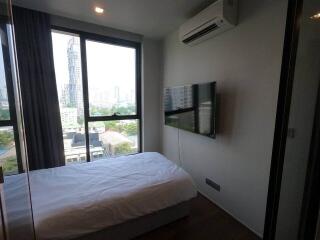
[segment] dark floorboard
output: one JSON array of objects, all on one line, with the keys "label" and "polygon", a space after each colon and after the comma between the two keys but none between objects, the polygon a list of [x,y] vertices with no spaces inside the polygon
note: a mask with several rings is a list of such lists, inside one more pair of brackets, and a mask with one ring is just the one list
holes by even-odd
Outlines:
[{"label": "dark floorboard", "polygon": [[201,195],[199,193],[198,197],[193,200],[192,199],[190,216],[177,221],[155,230],[135,239],[136,240],[183,240],[257,240],[261,239],[258,237],[244,226],[233,218],[228,214],[217,206]]}]

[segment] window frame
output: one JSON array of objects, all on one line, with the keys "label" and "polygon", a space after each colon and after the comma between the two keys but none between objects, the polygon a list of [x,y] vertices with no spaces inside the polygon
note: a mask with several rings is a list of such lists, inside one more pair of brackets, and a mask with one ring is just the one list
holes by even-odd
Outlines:
[{"label": "window frame", "polygon": [[[80,37],[80,42],[81,68],[83,95],[84,117],[85,138],[86,142],[86,161],[89,162],[91,161],[90,147],[89,130],[89,123],[103,121],[128,120],[137,120],[138,124],[138,149],[137,153],[142,153],[142,106],[141,63],[141,43],[133,41],[92,33],[82,31],[54,25],[51,25],[51,32],[60,32],[68,34],[74,34]],[[132,115],[122,115],[100,116],[90,116],[89,96],[88,85],[87,58],[86,41],[92,41],[124,47],[134,48],[136,53],[135,60],[135,76],[135,83],[136,87],[135,91],[136,97],[136,114]]]},{"label": "window frame", "polygon": [[[17,162],[18,172],[6,172],[5,175],[11,175],[25,172],[24,171],[23,168],[20,143],[17,116],[14,93],[13,79],[12,72],[13,74],[9,45],[5,47],[2,44],[3,59],[4,67],[4,71],[6,83],[7,93],[8,99],[10,120],[0,120],[0,127],[12,127],[13,131],[15,146],[16,158]],[[0,18],[0,30],[4,31],[5,35],[5,40],[9,43],[8,31],[8,27],[11,23],[6,18]]]}]

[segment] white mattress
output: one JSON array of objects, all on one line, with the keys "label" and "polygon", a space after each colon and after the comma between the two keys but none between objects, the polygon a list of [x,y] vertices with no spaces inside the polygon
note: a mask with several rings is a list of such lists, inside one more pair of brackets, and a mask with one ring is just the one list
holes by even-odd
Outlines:
[{"label": "white mattress", "polygon": [[144,153],[102,160],[93,162],[50,169],[41,170],[30,172],[31,189],[36,232],[38,239],[71,239],[89,233],[101,230],[107,227],[169,207],[190,199],[196,196],[196,191],[191,178],[185,171],[158,153]]}]

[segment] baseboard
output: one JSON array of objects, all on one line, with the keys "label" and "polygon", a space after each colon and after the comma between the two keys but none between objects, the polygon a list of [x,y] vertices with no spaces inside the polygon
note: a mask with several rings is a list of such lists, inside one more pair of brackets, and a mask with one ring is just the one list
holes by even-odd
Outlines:
[{"label": "baseboard", "polygon": [[232,217],[243,225],[258,236],[262,239],[263,238],[262,234],[259,233],[250,227],[248,225],[238,218],[231,213],[219,204],[210,198],[209,196],[198,189],[198,192],[210,201],[216,205],[231,216]]}]

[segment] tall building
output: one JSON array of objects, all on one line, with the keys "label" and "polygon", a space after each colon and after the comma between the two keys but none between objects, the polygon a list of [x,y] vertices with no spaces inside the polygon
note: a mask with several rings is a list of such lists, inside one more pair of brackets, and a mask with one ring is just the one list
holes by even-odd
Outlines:
[{"label": "tall building", "polygon": [[0,86],[0,105],[1,109],[7,109],[9,108],[8,99],[7,92],[7,88],[4,86]]},{"label": "tall building", "polygon": [[[1,109],[7,109],[9,108],[8,101],[7,91],[6,82],[5,72],[3,58],[0,57],[0,105]],[[0,45],[0,54],[2,54],[2,50]],[[0,43],[1,45],[1,41],[0,39]]]},{"label": "tall building", "polygon": [[62,104],[65,106],[63,107],[76,108],[79,116],[83,114],[83,106],[82,89],[81,76],[80,47],[80,43],[79,38],[71,38],[68,44],[67,53],[68,59],[68,63],[69,81],[64,87],[62,94]]},{"label": "tall building", "polygon": [[75,108],[62,108],[60,109],[61,121],[64,129],[72,128],[76,128],[78,127],[77,122],[77,109]]}]

